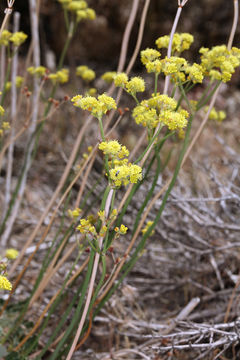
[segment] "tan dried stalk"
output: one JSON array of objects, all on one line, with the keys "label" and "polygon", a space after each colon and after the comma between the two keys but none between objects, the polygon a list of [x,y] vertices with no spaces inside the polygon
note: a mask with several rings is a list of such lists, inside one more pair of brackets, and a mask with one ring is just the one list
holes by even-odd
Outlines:
[{"label": "tan dried stalk", "polygon": [[0,38],[5,27],[9,18],[12,13],[12,10],[15,0],[7,0],[7,6],[8,6],[5,10],[4,12],[5,14],[0,30]]},{"label": "tan dried stalk", "polygon": [[[7,221],[5,230],[2,235],[2,239],[1,240],[2,244],[6,244],[10,235],[20,207],[23,195],[24,194],[27,180],[27,175],[31,165],[32,159],[32,153],[35,145],[33,141],[29,147],[28,152],[26,156],[26,165],[24,168],[20,187],[18,191],[18,195],[15,200],[11,214]],[[40,45],[38,27],[38,11],[37,0],[29,0],[30,9],[31,25],[31,31],[34,45],[33,50],[34,66],[37,67],[40,65]],[[39,103],[38,98],[40,85],[38,77],[34,77],[34,85],[32,101],[33,111],[31,122],[29,129],[29,135],[28,133],[29,141],[36,129],[38,116]]]},{"label": "tan dried stalk", "polygon": [[[18,345],[14,350],[14,351],[18,351],[26,342],[30,337],[34,334],[41,324],[42,321],[45,316],[45,315],[49,309],[60,293],[61,291],[61,289],[54,294],[48,303],[45,307],[41,314],[37,320],[34,326],[30,331]],[[66,287],[68,287],[81,273],[85,268],[87,265],[89,261],[89,257],[88,257],[81,266],[71,277],[66,284]]]},{"label": "tan dried stalk", "polygon": [[[81,334],[82,329],[84,325],[89,308],[93,292],[93,290],[97,273],[98,265],[100,257],[100,253],[96,252],[91,276],[87,295],[85,304],[80,322],[75,336],[72,345],[68,354],[66,360],[70,360],[71,359],[74,352],[79,338]],[[111,189],[108,195],[104,211],[106,219],[108,218],[113,194],[113,189]],[[100,236],[98,241],[98,245],[100,249],[102,249],[102,245],[103,243],[104,237]],[[106,225],[103,222],[103,226]]]},{"label": "tan dried stalk", "polygon": [[[7,165],[6,182],[5,201],[4,206],[5,208],[3,213],[5,214],[9,205],[10,200],[11,196],[11,190],[12,174],[13,162],[14,142],[13,140],[15,136],[15,125],[17,110],[17,93],[16,80],[18,64],[18,47],[14,46],[14,55],[12,60],[11,87],[11,121],[10,138],[11,142],[8,150]],[[20,17],[20,13],[15,11],[13,18],[13,31],[15,32],[19,31]],[[6,243],[2,242],[3,249],[6,247]]]}]

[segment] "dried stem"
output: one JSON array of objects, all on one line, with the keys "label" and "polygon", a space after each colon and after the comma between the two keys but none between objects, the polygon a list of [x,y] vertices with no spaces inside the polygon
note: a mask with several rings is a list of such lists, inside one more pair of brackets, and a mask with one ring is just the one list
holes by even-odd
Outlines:
[{"label": "dried stem", "polygon": [[[14,55],[12,61],[11,88],[11,120],[12,118],[11,125],[10,140],[11,142],[8,151],[7,171],[6,178],[6,182],[5,205],[5,209],[4,213],[6,213],[10,200],[11,194],[11,183],[12,177],[13,157],[14,147],[15,129],[15,125],[17,110],[17,95],[16,80],[18,64],[18,47],[14,47]],[[19,30],[20,18],[20,13],[15,11],[13,18],[13,31],[16,32]],[[4,248],[7,244],[2,241],[2,245]]]},{"label": "dried stem", "polygon": [[[26,157],[26,165],[23,170],[22,181],[18,193],[18,195],[14,204],[10,218],[7,221],[6,229],[2,236],[2,244],[6,244],[11,232],[20,207],[26,184],[28,172],[30,168],[32,160],[32,153],[35,145],[34,142],[31,142]],[[33,41],[33,58],[34,66],[36,67],[40,66],[40,47],[38,27],[38,11],[37,0],[29,0],[30,11],[31,23],[31,29]],[[34,85],[32,102],[33,110],[32,119],[31,124],[29,128],[29,141],[36,129],[37,123],[39,104],[39,89],[40,85],[37,77],[34,77]]]},{"label": "dried stem", "polygon": [[[100,255],[98,252],[96,252],[93,267],[91,278],[90,280],[88,292],[83,312],[74,340],[71,347],[67,357],[66,360],[70,360],[71,359],[74,352],[83,327],[85,322],[86,317],[89,310],[89,307],[93,292],[94,285],[96,277]],[[104,210],[106,219],[108,217],[112,199],[113,194],[113,190],[112,188],[109,192],[106,202],[105,208]],[[103,237],[99,237],[99,242],[98,244],[100,249],[102,249]]]}]

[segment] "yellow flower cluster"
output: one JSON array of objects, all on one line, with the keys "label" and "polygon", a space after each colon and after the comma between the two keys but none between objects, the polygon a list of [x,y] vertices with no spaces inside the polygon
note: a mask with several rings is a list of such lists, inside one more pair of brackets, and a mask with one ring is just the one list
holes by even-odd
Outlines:
[{"label": "yellow flower cluster", "polygon": [[91,8],[89,8],[87,2],[83,0],[58,0],[66,10],[71,12],[75,14],[76,16],[77,22],[81,21],[82,20],[94,20],[96,17],[95,11]]},{"label": "yellow flower cluster", "polygon": [[122,223],[119,229],[119,227],[115,227],[114,231],[117,233],[121,234],[122,235],[126,234],[128,229],[129,228],[124,225]]},{"label": "yellow flower cluster", "polygon": [[120,87],[124,88],[126,85],[128,81],[128,77],[127,74],[123,73],[117,73],[114,77],[114,83],[116,87]]},{"label": "yellow flower cluster", "polygon": [[[226,117],[226,112],[222,110],[218,111],[213,107],[211,111],[210,110],[209,119],[211,120],[215,120],[219,122],[222,122]],[[205,112],[207,112],[209,107],[207,105],[204,109]]]},{"label": "yellow flower cluster", "polygon": [[105,155],[110,155],[114,158],[122,159],[129,156],[129,152],[126,146],[122,146],[117,140],[113,140],[111,141],[105,142],[101,142],[99,145],[99,149],[102,150]]},{"label": "yellow flower cluster", "polygon": [[86,219],[84,219],[84,218],[80,220],[80,225],[77,226],[77,231],[78,229],[81,233],[86,234],[90,234],[94,236],[97,234],[95,227],[96,226],[93,226],[90,220]]},{"label": "yellow flower cluster", "polygon": [[116,72],[114,71],[108,71],[110,72],[105,72],[101,77],[104,81],[110,84],[111,83],[114,81],[114,77],[116,76]]},{"label": "yellow flower cluster", "polygon": [[88,82],[94,80],[96,76],[95,72],[91,69],[87,67],[89,66],[81,65],[83,66],[78,66],[76,69],[76,75],[81,77],[84,80]]},{"label": "yellow flower cluster", "polygon": [[36,75],[37,77],[41,77],[45,75],[47,70],[46,67],[42,66],[34,67],[32,66],[28,68],[27,71],[32,75]]},{"label": "yellow flower cluster", "polygon": [[114,83],[116,87],[120,87],[124,88],[127,92],[134,96],[135,96],[137,92],[144,92],[145,90],[145,81],[140,77],[134,77],[129,80],[127,74],[123,73],[117,73],[115,77],[114,78]]},{"label": "yellow flower cluster", "polygon": [[192,64],[194,65],[189,66],[185,66],[185,73],[188,74],[188,80],[190,80],[194,83],[202,83],[204,77],[203,72],[204,72],[202,66],[196,63]]},{"label": "yellow flower cluster", "polygon": [[28,36],[23,32],[19,32],[11,33],[11,32],[7,30],[3,30],[3,31],[0,38],[0,45],[2,45],[7,46],[9,43],[9,41],[13,43],[15,46],[19,46],[26,40]]},{"label": "yellow flower cluster", "polygon": [[118,187],[122,185],[127,185],[130,183],[136,183],[140,180],[142,179],[142,169],[140,166],[129,163],[128,164],[124,164],[119,166],[116,166],[112,169],[109,171],[111,181],[113,182],[116,187]]},{"label": "yellow flower cluster", "polygon": [[3,30],[3,31],[0,38],[0,45],[2,45],[7,46],[9,43],[10,37],[11,39],[12,34],[11,32],[7,30]]},{"label": "yellow flower cluster", "polygon": [[28,36],[23,32],[16,32],[12,34],[9,40],[16,46],[20,46],[27,38]]},{"label": "yellow flower cluster", "polygon": [[12,284],[10,282],[5,276],[1,275],[0,276],[0,289],[5,290],[11,291],[12,289]]},{"label": "yellow flower cluster", "polygon": [[7,249],[5,255],[7,259],[12,260],[16,259],[19,253],[18,250],[17,250],[13,248],[9,248],[11,249]]},{"label": "yellow flower cluster", "polygon": [[103,142],[99,144],[99,149],[102,150],[105,155],[110,155],[112,159],[109,163],[109,167],[112,169],[109,172],[110,179],[113,184],[117,187],[123,185],[127,185],[130,183],[136,183],[142,179],[142,170],[140,166],[129,163],[127,157],[129,156],[129,152],[127,148],[123,146],[116,140],[111,140],[113,141]]},{"label": "yellow flower cluster", "polygon": [[53,73],[48,76],[49,78],[54,84],[58,82],[58,83],[62,83],[62,84],[67,82],[69,78],[69,70],[67,69],[62,69],[60,70],[55,73]]},{"label": "yellow flower cluster", "polygon": [[[24,78],[21,76],[16,76],[15,83],[16,87],[19,88],[22,86]],[[11,89],[12,83],[11,81],[8,81],[6,84],[5,90],[8,91]]]},{"label": "yellow flower cluster", "polygon": [[[165,57],[164,59],[160,59],[161,53],[154,49],[148,48],[141,52],[141,61],[145,66],[148,73],[154,73],[158,74],[163,72],[165,76],[171,76],[171,80],[175,82],[181,81],[182,82],[187,81],[185,80],[191,81],[194,83],[202,83],[203,79],[203,70],[201,65],[194,63],[193,65],[189,65],[185,59],[181,57],[177,56]],[[166,45],[166,48],[168,45],[169,37],[168,36],[160,38],[162,43]],[[183,40],[182,43],[185,50],[187,41]],[[180,37],[185,34],[178,34],[177,38],[179,42]]]},{"label": "yellow flower cluster", "polygon": [[134,77],[126,83],[126,91],[132,95],[136,95],[137,92],[144,92],[145,90],[145,81],[140,77]]},{"label": "yellow flower cluster", "polygon": [[159,93],[155,96],[154,94],[149,100],[144,100],[138,105],[134,108],[133,113],[133,117],[138,125],[140,124],[151,129],[156,128],[157,124],[160,123],[167,126],[171,130],[178,130],[183,128],[187,126],[187,119],[189,115],[187,111],[182,109],[175,110],[177,105],[176,101],[166,95],[160,95]]},{"label": "yellow flower cluster", "polygon": [[90,89],[86,91],[85,95],[88,96],[96,96],[97,92],[97,89],[95,88],[90,88]]},{"label": "yellow flower cluster", "polygon": [[221,45],[213,47],[210,51],[208,48],[201,48],[200,53],[202,54],[201,59],[201,65],[203,69],[204,75],[209,76],[213,80],[220,80],[224,82],[231,80],[232,75],[234,72],[236,67],[240,66],[240,49],[234,47],[229,51],[225,45]]},{"label": "yellow flower cluster", "polygon": [[[153,223],[153,221],[148,221],[146,225],[142,230],[142,233],[145,234],[152,225]],[[154,230],[153,230],[150,235],[151,237],[154,233]]]},{"label": "yellow flower cluster", "polygon": [[[172,53],[176,52],[179,53],[183,52],[184,50],[188,50],[194,40],[193,36],[191,34],[187,33],[183,33],[179,34],[180,33],[175,33],[173,37],[172,48]],[[170,39],[170,37],[166,35],[166,36],[159,37],[156,41],[156,44],[159,49],[164,48],[168,48]]]},{"label": "yellow flower cluster", "polygon": [[158,59],[160,58],[161,54],[158,50],[150,48],[144,49],[146,50],[141,51],[141,61],[143,64],[144,65],[148,64],[149,62],[153,62]]},{"label": "yellow flower cluster", "polygon": [[112,109],[116,109],[117,108],[115,100],[111,97],[110,97],[105,94],[103,94],[98,96],[98,98],[92,97],[93,96],[88,96],[82,97],[81,95],[77,95],[70,100],[72,101],[74,106],[79,107],[84,110],[86,110],[90,111],[93,116],[99,119],[100,118],[110,110]]},{"label": "yellow flower cluster", "polygon": [[88,159],[90,153],[92,152],[93,148],[92,146],[88,146],[87,150],[87,154],[85,151],[83,154],[83,159],[86,159],[84,160]]},{"label": "yellow flower cluster", "polygon": [[166,58],[162,60],[162,71],[166,76],[169,75],[178,75],[175,77],[179,77],[181,81],[184,81],[185,79],[185,75],[181,72],[184,71],[184,67],[187,65],[187,61],[184,58],[172,56],[171,58],[165,57]]},{"label": "yellow flower cluster", "polygon": [[71,218],[76,219],[81,215],[79,214],[83,211],[79,208],[75,208],[74,210],[70,210],[69,208],[68,213],[68,214]]},{"label": "yellow flower cluster", "polygon": [[[10,126],[8,122],[3,121],[1,124],[0,133],[0,137],[3,136],[3,135],[5,131],[10,129]],[[3,116],[5,112],[4,108],[0,105],[0,116]]]}]

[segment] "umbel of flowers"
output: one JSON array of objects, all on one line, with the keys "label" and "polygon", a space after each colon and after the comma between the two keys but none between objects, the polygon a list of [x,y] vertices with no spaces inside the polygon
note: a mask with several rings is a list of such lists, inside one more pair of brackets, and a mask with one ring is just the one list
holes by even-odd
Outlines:
[{"label": "umbel of flowers", "polygon": [[104,114],[113,109],[116,109],[116,105],[115,100],[111,97],[110,97],[105,94],[101,94],[103,95],[100,95],[96,98],[91,96],[87,96],[83,97],[81,95],[77,95],[70,100],[73,102],[74,106],[79,107],[84,110],[88,110],[92,115],[93,116],[99,119],[101,119]]},{"label": "umbel of flowers", "polygon": [[122,185],[127,185],[130,183],[136,183],[142,179],[142,168],[135,164],[130,163],[127,158],[129,156],[129,152],[126,147],[121,145],[117,140],[114,140],[106,142],[101,142],[99,145],[99,149],[102,150],[104,154],[110,156],[109,167],[109,178],[110,184],[116,187],[120,187]]},{"label": "umbel of flowers", "polygon": [[65,10],[68,11],[73,14],[76,18],[77,22],[81,21],[82,20],[94,20],[96,16],[94,9],[88,7],[88,5],[86,1],[82,0],[58,0],[62,5]]},{"label": "umbel of flowers", "polygon": [[189,115],[187,111],[182,109],[175,110],[177,106],[177,102],[173,99],[165,95],[160,95],[159,93],[155,95],[153,94],[151,98],[147,100],[143,100],[139,105],[137,105],[133,111],[133,117],[138,125],[140,124],[150,129],[156,128],[159,123],[164,126],[167,126],[170,131],[179,130],[185,128],[187,124],[187,119]]}]

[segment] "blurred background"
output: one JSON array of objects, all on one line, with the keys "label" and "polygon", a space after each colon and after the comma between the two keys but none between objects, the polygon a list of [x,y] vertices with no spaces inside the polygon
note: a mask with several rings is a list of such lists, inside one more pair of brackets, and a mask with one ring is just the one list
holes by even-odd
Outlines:
[{"label": "blurred background", "polygon": [[[132,4],[131,0],[88,0],[89,6],[95,9],[97,16],[95,22],[87,21],[81,23],[70,48],[66,60],[66,65],[74,66],[85,62],[93,66],[96,62],[102,69],[115,70],[117,63],[123,34]],[[209,47],[227,42],[232,23],[233,7],[233,1],[219,0],[205,0],[197,1],[189,0],[184,9],[184,16],[181,17],[178,28],[178,32],[190,32],[195,36],[195,41],[188,56],[196,59],[199,47],[203,46]],[[66,33],[62,8],[60,4],[55,0],[41,0],[40,11],[40,25],[42,56],[42,63],[46,66],[46,54],[51,53],[58,58],[66,38]],[[142,44],[142,48],[153,47],[156,39],[161,35],[169,34],[177,8],[177,0],[151,0],[150,6],[147,17],[144,36]],[[30,22],[28,5],[28,1],[24,0],[17,0],[13,8],[21,13],[21,29],[28,34],[30,34]],[[141,11],[144,4],[144,0],[140,0],[139,12],[135,24],[130,41],[129,53],[128,56],[130,57],[136,42]],[[239,28],[235,37],[235,46],[239,46],[240,34]],[[1,1],[0,10],[4,9],[6,1]],[[139,60],[135,66],[135,71],[140,65]]]}]

